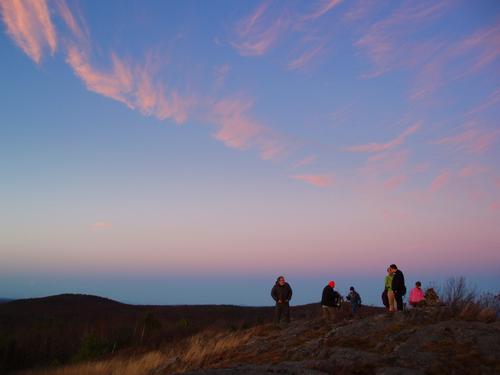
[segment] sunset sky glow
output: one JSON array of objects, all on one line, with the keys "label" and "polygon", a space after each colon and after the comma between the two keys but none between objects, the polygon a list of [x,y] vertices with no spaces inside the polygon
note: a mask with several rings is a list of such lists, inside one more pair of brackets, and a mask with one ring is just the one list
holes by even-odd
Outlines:
[{"label": "sunset sky glow", "polygon": [[369,303],[378,304],[386,267],[395,262],[405,273],[409,284],[439,282],[447,277],[464,275],[481,290],[499,291],[500,279],[500,1],[370,1],[362,0],[264,1],[126,1],[0,0],[1,25],[0,114],[0,297],[32,297],[65,292],[91,293],[136,303],[222,303],[270,305],[269,291],[277,275],[284,274],[296,289],[296,303],[318,302],[323,285],[334,278],[343,293],[355,284]]}]

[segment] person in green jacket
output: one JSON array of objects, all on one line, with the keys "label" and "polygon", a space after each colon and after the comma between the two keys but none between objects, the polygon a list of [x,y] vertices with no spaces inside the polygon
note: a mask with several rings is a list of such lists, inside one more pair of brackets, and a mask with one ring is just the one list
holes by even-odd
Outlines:
[{"label": "person in green jacket", "polygon": [[387,295],[389,304],[389,310],[390,312],[394,312],[396,311],[395,304],[395,298],[394,293],[392,289],[393,272],[390,266],[387,270],[387,275],[385,278],[385,290],[387,291]]}]

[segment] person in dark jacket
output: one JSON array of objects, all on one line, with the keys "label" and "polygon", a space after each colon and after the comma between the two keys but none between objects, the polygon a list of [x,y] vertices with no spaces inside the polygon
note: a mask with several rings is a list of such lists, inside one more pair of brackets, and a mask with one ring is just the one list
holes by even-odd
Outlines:
[{"label": "person in dark jacket", "polygon": [[276,304],[275,313],[275,323],[279,324],[283,317],[283,322],[290,323],[290,313],[289,302],[292,297],[292,289],[290,286],[285,280],[284,276],[279,276],[276,282],[271,291],[271,297],[275,300]]},{"label": "person in dark jacket", "polygon": [[357,314],[358,307],[360,307],[362,302],[359,294],[351,285],[350,290],[350,291],[346,298],[351,303],[351,307],[353,316]]},{"label": "person in dark jacket", "polygon": [[340,306],[341,295],[334,289],[335,285],[335,281],[330,281],[324,288],[322,294],[322,299],[321,301],[323,318],[326,320],[335,320],[335,312]]},{"label": "person in dark jacket", "polygon": [[396,267],[395,263],[389,266],[393,273],[392,288],[397,306],[397,311],[403,311],[404,307],[403,302],[403,298],[406,293],[406,289],[404,277],[403,272]]}]

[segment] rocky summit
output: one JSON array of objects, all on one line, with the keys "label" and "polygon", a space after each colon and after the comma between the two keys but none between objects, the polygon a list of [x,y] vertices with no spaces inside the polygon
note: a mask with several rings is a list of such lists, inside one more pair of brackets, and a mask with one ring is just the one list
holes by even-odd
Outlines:
[{"label": "rocky summit", "polygon": [[[282,374],[363,374],[391,375],[402,374],[414,375],[435,374],[500,374],[500,324],[497,320],[473,321],[458,319],[445,307],[413,309],[414,310],[389,315],[385,313],[357,320],[348,320],[338,324],[326,323],[320,320],[297,321],[283,327],[274,327],[270,325],[254,328],[251,337],[218,358],[205,358],[204,369],[183,373],[192,375],[253,374],[277,373]],[[170,373],[166,368],[159,373]]]}]

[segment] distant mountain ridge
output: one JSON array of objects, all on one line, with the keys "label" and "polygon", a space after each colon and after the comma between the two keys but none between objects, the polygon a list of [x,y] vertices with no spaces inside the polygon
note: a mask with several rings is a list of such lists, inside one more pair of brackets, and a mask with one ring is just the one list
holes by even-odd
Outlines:
[{"label": "distant mountain ridge", "polygon": [[0,304],[3,303],[5,303],[13,301],[13,299],[5,298],[0,298]]}]

